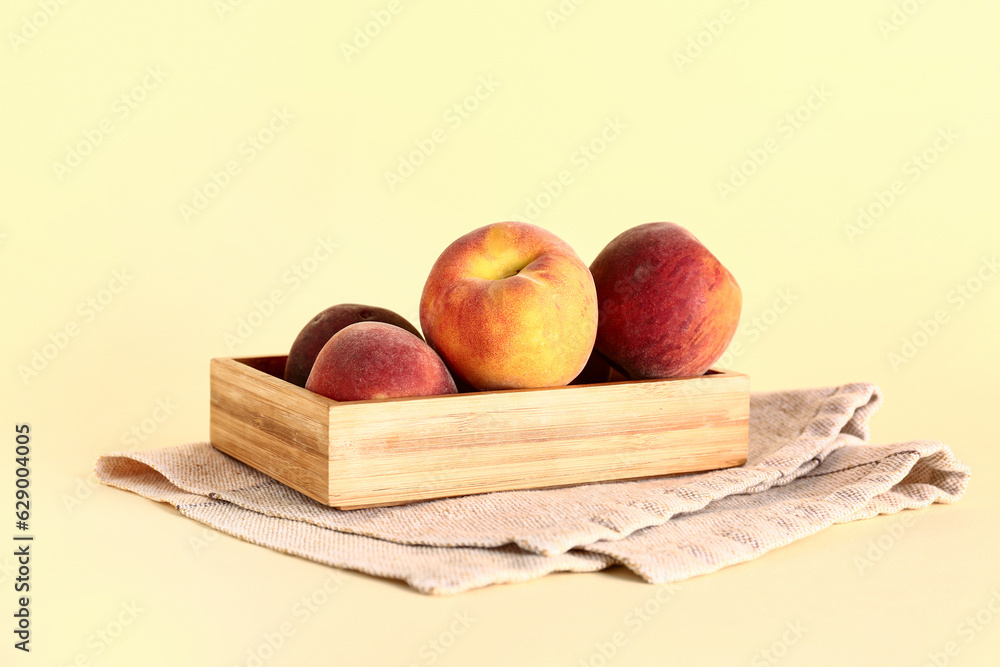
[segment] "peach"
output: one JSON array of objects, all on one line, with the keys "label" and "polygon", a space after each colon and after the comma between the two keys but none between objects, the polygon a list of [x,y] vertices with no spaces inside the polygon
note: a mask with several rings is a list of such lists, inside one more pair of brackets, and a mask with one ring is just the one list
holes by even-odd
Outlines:
[{"label": "peach", "polygon": [[723,354],[737,330],[742,304],[741,291],[733,276],[705,246],[679,224],[658,221],[631,228],[616,237],[601,251],[591,266],[600,305],[600,319],[595,348],[633,379],[676,377],[702,375]]},{"label": "peach", "polygon": [[570,246],[554,234],[538,226],[520,222],[499,222],[473,230],[450,244],[434,264],[423,289],[420,305],[420,324],[429,344],[439,353],[454,375],[480,390],[559,386],[567,384],[581,372],[591,353],[597,329],[597,297],[590,271]]},{"label": "peach", "polygon": [[403,317],[388,309],[360,304],[346,303],[332,306],[320,312],[305,325],[292,344],[285,366],[284,379],[293,384],[304,387],[317,356],[322,348],[331,337],[346,326],[359,322],[370,321],[383,322],[402,328],[416,336],[421,337],[417,329]]},{"label": "peach", "polygon": [[456,393],[456,385],[440,357],[420,338],[397,326],[381,322],[362,322],[349,325],[333,335],[320,350],[304,388],[337,401],[363,400]]}]

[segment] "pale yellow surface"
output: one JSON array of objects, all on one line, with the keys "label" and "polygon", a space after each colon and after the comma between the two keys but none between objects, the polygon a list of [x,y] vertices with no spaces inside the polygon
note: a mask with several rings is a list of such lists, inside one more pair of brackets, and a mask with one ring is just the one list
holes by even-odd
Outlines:
[{"label": "pale yellow surface", "polygon": [[[0,546],[3,665],[251,665],[263,649],[263,665],[923,665],[994,665],[1000,652],[1000,511],[997,405],[1000,370],[1000,279],[989,263],[999,254],[1000,5],[995,2],[849,2],[561,3],[570,16],[550,26],[559,0],[513,3],[401,0],[387,25],[349,60],[342,49],[389,3],[240,2],[110,3],[15,0],[1,9],[0,282],[3,286],[3,349],[0,543],[13,544],[13,424],[29,422],[33,432],[32,655],[12,649],[12,547]],[[634,224],[667,219],[689,227],[731,269],[745,292],[744,323],[726,360],[762,390],[873,380],[887,397],[873,424],[874,440],[940,439],[974,470],[971,488],[959,504],[838,526],[742,565],[681,583],[669,599],[622,569],[597,574],[560,575],[436,600],[395,583],[338,571],[212,533],[165,506],[92,483],[95,457],[115,449],[160,447],[208,438],[208,361],[211,357],[284,353],[305,320],[335,302],[385,305],[415,322],[424,277],[446,244],[477,226],[509,218],[535,221],[567,240],[588,263],[611,237]],[[52,339],[65,342],[35,377],[18,373]],[[859,206],[879,212],[879,197],[889,206],[851,237]],[[753,157],[746,178],[724,196],[718,185]],[[890,360],[915,335],[920,346],[905,364]],[[430,155],[386,180],[421,144]],[[699,40],[705,45],[689,64],[674,57]],[[83,141],[78,166],[57,167]],[[319,590],[313,612],[295,604]],[[655,611],[639,622],[634,607]]]}]

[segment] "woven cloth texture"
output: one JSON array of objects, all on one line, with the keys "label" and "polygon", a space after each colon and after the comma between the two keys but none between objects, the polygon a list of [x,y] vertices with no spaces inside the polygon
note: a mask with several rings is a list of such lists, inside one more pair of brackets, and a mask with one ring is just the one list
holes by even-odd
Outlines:
[{"label": "woven cloth texture", "polygon": [[102,482],[175,507],[184,515],[240,539],[332,566],[403,581],[424,594],[450,594],[493,584],[523,581],[559,571],[595,571],[620,563],[651,584],[673,582],[745,561],[835,524],[958,500],[967,487],[971,472],[939,441],[915,441],[885,445],[871,445],[868,422],[883,398],[874,384],[856,383],[843,386],[751,394],[749,460],[741,467],[699,473],[548,489],[497,492],[388,507],[342,511],[320,504],[201,442],[154,450],[110,453],[96,461],[96,476]]}]

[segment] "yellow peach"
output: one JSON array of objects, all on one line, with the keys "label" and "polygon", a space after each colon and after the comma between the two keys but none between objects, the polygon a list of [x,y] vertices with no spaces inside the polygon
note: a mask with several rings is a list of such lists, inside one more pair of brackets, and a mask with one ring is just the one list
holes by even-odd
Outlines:
[{"label": "yellow peach", "polygon": [[568,244],[542,227],[520,222],[499,222],[473,230],[450,244],[434,264],[423,290],[420,305],[420,324],[428,343],[439,353],[454,375],[480,390],[561,386],[567,384],[581,372],[592,351],[597,329],[597,305],[595,284],[588,268]]}]

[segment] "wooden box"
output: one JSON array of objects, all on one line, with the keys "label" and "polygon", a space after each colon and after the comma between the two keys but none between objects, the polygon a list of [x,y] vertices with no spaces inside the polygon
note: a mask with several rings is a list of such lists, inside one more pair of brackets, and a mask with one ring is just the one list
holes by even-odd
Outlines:
[{"label": "wooden box", "polygon": [[637,381],[366,401],[338,402],[283,381],[285,356],[211,359],[210,441],[214,447],[322,503],[345,510],[501,490],[536,488],[691,472],[742,465],[746,460],[748,445],[749,378],[742,374],[715,369],[700,377]]}]

